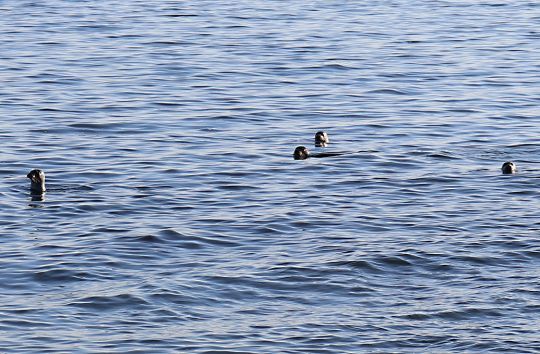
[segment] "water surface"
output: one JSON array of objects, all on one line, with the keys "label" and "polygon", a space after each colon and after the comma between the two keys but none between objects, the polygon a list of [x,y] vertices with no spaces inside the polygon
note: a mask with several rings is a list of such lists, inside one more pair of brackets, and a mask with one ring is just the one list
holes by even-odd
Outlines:
[{"label": "water surface", "polygon": [[[538,352],[540,299],[539,182],[540,6],[533,1],[384,1],[366,4],[342,1],[241,1],[233,4],[222,1],[7,1],[0,2],[1,17],[0,88],[0,222],[2,233],[0,252],[0,343],[5,353],[89,352],[126,353],[158,352],[239,353]],[[338,157],[293,161],[292,153],[297,144],[312,148],[315,131],[327,130],[333,143],[325,150],[350,152]],[[43,198],[30,197],[26,175],[31,168],[45,169],[49,190]],[[519,174],[503,177],[499,168],[506,159],[517,162]]]}]

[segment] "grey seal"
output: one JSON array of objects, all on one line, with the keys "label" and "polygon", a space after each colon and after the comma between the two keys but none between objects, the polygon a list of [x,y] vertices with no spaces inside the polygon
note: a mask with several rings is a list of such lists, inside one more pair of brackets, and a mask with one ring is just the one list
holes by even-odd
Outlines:
[{"label": "grey seal", "polygon": [[294,151],[293,156],[295,160],[303,160],[309,158],[309,150],[304,146],[297,146]]},{"label": "grey seal", "polygon": [[506,161],[508,162],[504,162],[501,168],[501,170],[503,174],[515,174],[517,171],[517,167],[515,163],[511,161]]},{"label": "grey seal", "polygon": [[46,191],[45,182],[45,175],[43,171],[39,169],[34,169],[28,173],[26,177],[30,179],[30,188],[32,192],[41,194],[45,192]]},{"label": "grey seal", "polygon": [[323,131],[318,131],[315,135],[315,146],[318,147],[326,147],[330,141],[327,133]]},{"label": "grey seal", "polygon": [[310,151],[304,146],[297,146],[294,151],[293,156],[295,160],[304,160],[310,158],[310,157],[317,158],[336,156],[342,155],[344,154],[343,152],[323,153],[310,153]]}]

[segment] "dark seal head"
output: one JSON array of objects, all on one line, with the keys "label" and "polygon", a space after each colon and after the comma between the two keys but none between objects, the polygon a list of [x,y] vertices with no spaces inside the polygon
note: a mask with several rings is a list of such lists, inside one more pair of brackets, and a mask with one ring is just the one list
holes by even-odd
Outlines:
[{"label": "dark seal head", "polygon": [[294,150],[294,154],[293,155],[295,160],[303,160],[308,158],[309,157],[309,153],[308,149],[304,146],[299,146]]},{"label": "dark seal head", "polygon": [[501,168],[503,174],[514,174],[517,172],[517,168],[514,162],[508,161],[504,163],[503,164]]},{"label": "dark seal head", "polygon": [[329,138],[327,133],[323,131],[318,131],[315,135],[315,146],[320,147],[326,147],[329,142]]},{"label": "dark seal head", "polygon": [[35,193],[43,193],[46,191],[45,184],[45,175],[43,171],[39,169],[34,169],[27,174],[27,178],[29,178],[31,182],[30,187],[31,191]]}]

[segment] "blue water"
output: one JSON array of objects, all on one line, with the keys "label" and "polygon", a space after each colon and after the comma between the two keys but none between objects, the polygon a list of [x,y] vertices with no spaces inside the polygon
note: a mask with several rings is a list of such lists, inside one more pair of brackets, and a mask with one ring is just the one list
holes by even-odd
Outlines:
[{"label": "blue water", "polygon": [[[450,353],[538,353],[540,349],[540,129],[540,6],[536,1],[404,0],[365,2],[341,1],[77,1],[73,0],[21,1],[0,1],[0,231],[0,346],[2,353]],[[294,161],[291,153],[298,144],[313,148],[313,134],[324,128],[332,141],[325,151],[349,152],[342,156]],[[42,197],[30,196],[26,173],[40,167],[47,175],[48,192]],[[501,175],[500,165],[510,159],[520,168],[517,175]]]}]

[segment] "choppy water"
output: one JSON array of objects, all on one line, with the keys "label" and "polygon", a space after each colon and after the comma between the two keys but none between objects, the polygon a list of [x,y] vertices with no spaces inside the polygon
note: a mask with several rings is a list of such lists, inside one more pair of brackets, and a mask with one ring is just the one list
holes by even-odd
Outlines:
[{"label": "choppy water", "polygon": [[[89,352],[125,353],[168,352],[225,353],[491,352],[537,353],[540,349],[540,202],[539,113],[540,93],[540,5],[534,1],[314,1],[66,1],[7,1],[0,1],[0,136],[2,143],[0,166],[0,345],[4,353]],[[333,141],[326,151],[349,151],[345,156],[294,161],[291,154],[296,145],[312,146],[313,134],[323,128]],[[42,201],[29,195],[26,172],[37,167],[46,171],[49,190]],[[505,160],[514,160],[521,171],[515,176],[502,176],[499,168]]]}]

